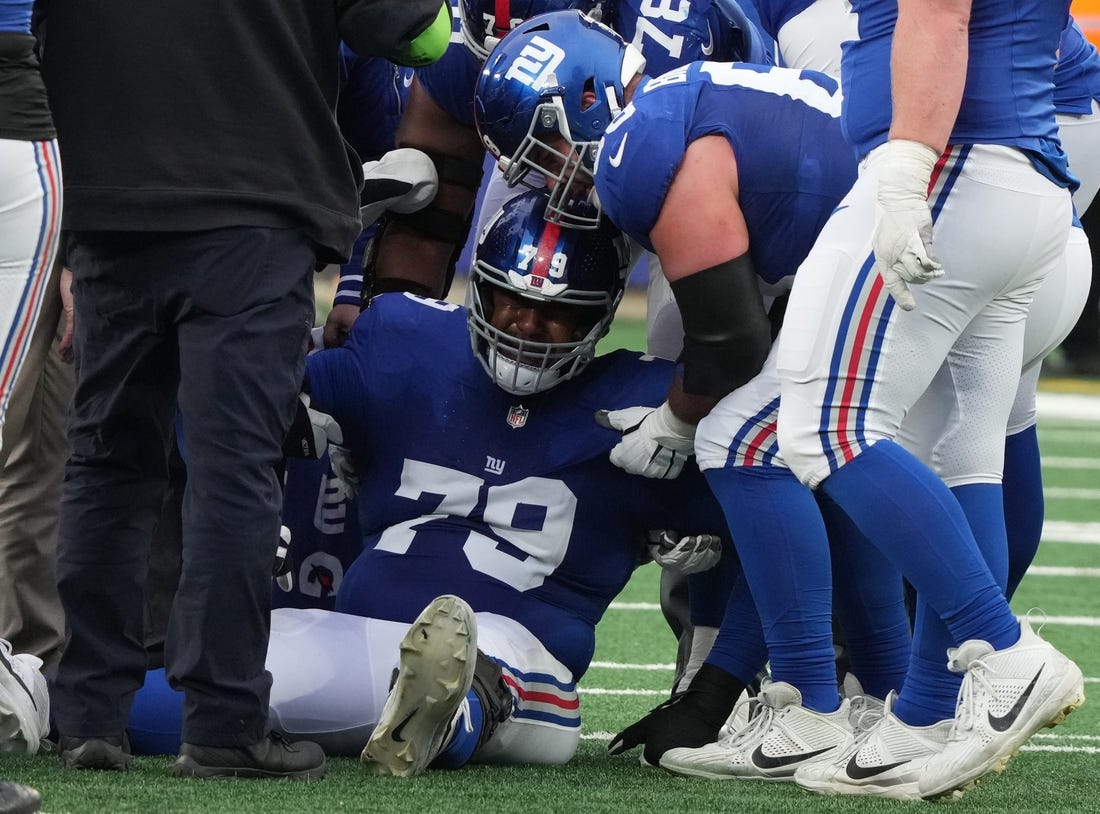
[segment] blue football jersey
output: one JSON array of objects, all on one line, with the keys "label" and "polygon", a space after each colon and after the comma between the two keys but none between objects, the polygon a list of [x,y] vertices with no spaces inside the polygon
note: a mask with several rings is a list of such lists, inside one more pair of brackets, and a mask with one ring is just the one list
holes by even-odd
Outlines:
[{"label": "blue football jersey", "polygon": [[856,176],[856,161],[843,137],[839,122],[841,101],[836,81],[824,74],[790,69],[708,62],[683,67],[646,82],[606,132],[597,155],[595,177],[597,193],[605,214],[621,229],[652,251],[649,233],[660,212],[667,191],[689,144],[702,136],[720,134],[728,140],[738,163],[739,202],[748,227],[751,257],[767,292],[777,294],[789,288],[792,278],[831,212],[852,186]]},{"label": "blue football jersey", "polygon": [[784,24],[811,6],[817,0],[744,0],[744,5],[747,9],[751,6],[755,12],[762,31],[773,39],[777,38],[780,30]]},{"label": "blue football jersey", "polygon": [[[1061,186],[1074,186],[1058,137],[1053,104],[1053,76],[1059,39],[1068,19],[1069,0],[974,0],[970,20],[970,49],[961,109],[948,143],[957,144],[981,143],[1011,145],[1029,153],[1036,168]],[[891,82],[890,53],[898,6],[893,0],[853,0],[852,5],[859,18],[859,39],[845,48],[841,70],[845,99],[843,123],[849,140],[860,157],[887,140],[893,112],[889,103]]]},{"label": "blue football jersey", "polygon": [[611,464],[607,455],[621,436],[596,424],[595,411],[662,402],[673,371],[672,365],[623,350],[596,358],[582,375],[538,396],[516,397],[494,386],[471,348],[463,307],[398,293],[377,297],[356,322],[345,346],[310,355],[307,366],[314,404],[335,416],[362,471],[359,516],[365,550],[344,577],[335,602],[337,611],[409,622],[439,593],[462,595],[476,611],[502,614],[528,627],[579,679],[593,655],[595,625],[638,563],[646,530],[671,527],[682,532],[723,534],[725,519],[696,469],[671,482],[631,476]]},{"label": "blue football jersey", "polygon": [[337,119],[342,135],[363,161],[374,160],[395,147],[395,134],[404,110],[414,69],[399,66],[379,57],[360,57],[341,43],[340,54],[340,72],[341,86],[337,109]]},{"label": "blue football jersey", "polygon": [[773,44],[759,27],[759,23],[735,0],[715,0],[654,3],[649,0],[616,0],[610,24],[624,39],[637,47],[646,58],[646,72],[651,75],[657,75],[690,62],[703,60],[752,62],[758,64],[774,64]]},{"label": "blue football jersey", "polygon": [[32,9],[34,4],[33,0],[3,0],[0,4],[0,31],[29,34],[31,30]]},{"label": "blue football jersey", "polygon": [[272,608],[317,608],[334,611],[336,594],[345,573],[362,551],[362,536],[359,530],[355,497],[339,479],[331,473],[327,453],[318,460],[288,459],[284,479],[282,522],[290,531],[292,536],[287,557],[292,582],[289,586],[273,581],[271,596]]},{"label": "blue football jersey", "polygon": [[1055,87],[1054,94],[1055,109],[1059,113],[1086,115],[1092,113],[1092,103],[1094,99],[1100,100],[1100,54],[1092,43],[1087,40],[1077,23],[1072,21],[1062,32],[1054,78]]}]

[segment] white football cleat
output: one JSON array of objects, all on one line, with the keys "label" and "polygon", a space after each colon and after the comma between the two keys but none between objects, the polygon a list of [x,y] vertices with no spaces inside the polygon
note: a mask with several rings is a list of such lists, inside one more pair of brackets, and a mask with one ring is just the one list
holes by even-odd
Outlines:
[{"label": "white football cleat", "polygon": [[30,654],[12,654],[11,645],[7,640],[0,638],[0,753],[34,754],[38,752],[41,740],[45,738],[49,731],[50,700],[46,681],[40,670],[43,661]]},{"label": "white football cleat", "polygon": [[948,668],[955,672],[965,672],[958,699],[952,730],[943,751],[928,760],[918,781],[921,797],[960,796],[986,774],[1003,770],[1008,761],[1033,734],[1043,727],[1053,727],[1084,702],[1083,676],[1077,665],[1035,633],[1026,619],[1020,619],[1020,641],[1009,647],[997,651],[986,641],[970,640],[948,651]]},{"label": "white football cleat", "polygon": [[821,713],[803,707],[801,693],[787,682],[767,682],[757,695],[760,705],[748,724],[727,739],[696,748],[677,748],[665,752],[660,761],[661,767],[678,774],[715,779],[756,779],[774,781],[791,781],[796,770],[801,765],[833,755],[851,745],[854,739],[849,720],[849,701],[843,698],[837,711]]},{"label": "white football cleat", "polygon": [[922,727],[906,725],[891,712],[897,696],[892,691],[884,704],[872,698],[858,721],[852,720],[857,732],[857,740],[849,749],[830,760],[811,763],[798,769],[794,779],[802,787],[815,792],[833,795],[863,795],[905,800],[919,800],[918,781],[924,765],[932,755],[939,753],[947,741],[953,723],[949,720]]},{"label": "white football cleat", "polygon": [[378,773],[407,777],[422,773],[442,751],[462,718],[469,725],[467,695],[472,685],[477,655],[477,631],[474,611],[458,596],[444,595],[433,600],[413,623],[401,643],[397,678],[389,693],[378,722],[360,758]]}]

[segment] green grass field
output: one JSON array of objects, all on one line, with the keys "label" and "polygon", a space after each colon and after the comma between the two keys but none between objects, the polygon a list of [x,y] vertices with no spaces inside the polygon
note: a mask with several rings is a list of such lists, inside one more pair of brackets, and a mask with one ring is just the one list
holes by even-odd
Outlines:
[{"label": "green grass field", "polygon": [[[990,778],[955,803],[909,803],[815,796],[788,785],[690,780],[639,766],[636,753],[610,758],[604,748],[611,735],[638,718],[666,696],[671,680],[674,642],[657,609],[657,570],[652,564],[641,569],[599,626],[596,660],[582,683],[583,733],[579,754],[561,769],[470,767],[457,772],[435,772],[410,780],[368,776],[353,759],[331,760],[329,777],[313,782],[270,781],[180,780],[168,776],[168,758],[139,758],[128,774],[64,772],[55,757],[1,758],[0,777],[34,785],[43,793],[45,812],[179,812],[267,814],[314,812],[384,812],[388,814],[531,811],[539,814],[677,812],[897,812],[909,806],[950,805],[958,812],[1033,812],[1039,814],[1100,811],[1100,564],[1100,383],[1044,382],[1044,389],[1091,390],[1096,400],[1082,402],[1084,414],[1066,418],[1055,409],[1066,404],[1040,405],[1040,428],[1048,502],[1044,544],[1014,603],[1018,614],[1040,607],[1048,619],[1042,633],[1080,664],[1086,676],[1086,692],[1096,696],[1060,727],[1039,733],[1001,775]],[[640,346],[641,326],[625,319],[603,347]]]}]

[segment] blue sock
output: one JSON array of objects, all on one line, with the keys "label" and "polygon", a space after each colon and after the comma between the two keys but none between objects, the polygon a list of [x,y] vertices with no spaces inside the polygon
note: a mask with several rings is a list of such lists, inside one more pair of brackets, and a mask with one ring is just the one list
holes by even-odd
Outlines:
[{"label": "blue sock", "polygon": [[[723,540],[724,551],[722,556],[714,567],[688,576],[689,592],[690,617],[692,625],[716,628],[720,627],[733,587],[738,580],[743,578],[741,566],[731,541]],[[759,630],[759,620],[753,607],[752,612]]]},{"label": "blue sock", "polygon": [[743,574],[736,582],[729,596],[718,634],[705,661],[721,668],[746,685],[750,684],[764,667],[768,659],[768,652],[756,607]]},{"label": "blue sock", "polygon": [[826,479],[819,488],[843,510],[870,541],[903,574],[943,620],[955,640],[984,639],[1000,650],[1018,641],[1018,624],[999,587],[985,562],[960,505],[943,482],[911,454],[892,441],[879,441]]},{"label": "blue sock", "polygon": [[963,510],[983,558],[999,587],[1003,590],[1008,574],[1008,550],[1003,491],[1000,484],[986,483],[977,483],[950,488]]},{"label": "blue sock", "polygon": [[918,596],[915,615],[914,645],[907,675],[892,711],[903,722],[912,726],[925,726],[954,717],[957,698],[962,676],[946,670],[947,648],[957,645],[937,614]]},{"label": "blue sock", "polygon": [[905,677],[910,655],[912,638],[909,619],[906,610],[901,575],[877,549],[873,547],[846,515],[826,495],[818,493],[818,501],[828,532],[831,550],[834,591],[834,612],[844,635],[851,671],[867,694],[883,700],[891,690],[899,690]]},{"label": "blue sock", "polygon": [[1022,432],[1006,437],[1003,485],[1004,512],[1008,544],[1008,572],[1006,595],[1011,598],[1034,558],[1040,543],[1045,509],[1040,454],[1036,426],[1032,425]]},{"label": "blue sock", "polygon": [[705,471],[707,481],[721,505],[763,627],[773,678],[793,685],[801,692],[804,706],[824,713],[836,710],[839,705],[832,641],[832,590],[828,543],[823,521],[812,492],[787,469],[757,467],[738,467]]},{"label": "blue sock", "polygon": [[472,689],[466,695],[470,707],[469,732],[465,725],[466,721],[459,720],[450,741],[435,759],[431,762],[430,767],[434,769],[456,769],[466,764],[470,759],[475,751],[481,734],[483,723],[483,715],[481,703]]},{"label": "blue sock", "polygon": [[[893,712],[905,723],[916,726],[924,726],[952,717],[962,676],[951,673],[945,668],[946,650],[959,644],[942,621],[922,599],[919,591],[915,624],[915,648],[904,686]],[[1007,576],[1008,562],[1002,489],[999,484],[980,483],[958,486],[951,489],[963,510],[981,553],[995,579],[1002,585]],[[1019,635],[1015,619],[1003,634],[1011,645]]]}]

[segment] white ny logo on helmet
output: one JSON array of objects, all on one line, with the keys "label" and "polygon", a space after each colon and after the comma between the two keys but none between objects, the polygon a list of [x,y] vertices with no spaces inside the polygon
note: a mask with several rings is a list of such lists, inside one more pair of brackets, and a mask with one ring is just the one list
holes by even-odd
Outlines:
[{"label": "white ny logo on helmet", "polygon": [[565,57],[565,52],[558,46],[540,36],[534,36],[509,67],[505,75],[505,79],[513,79],[536,90],[557,81],[552,76]]}]

